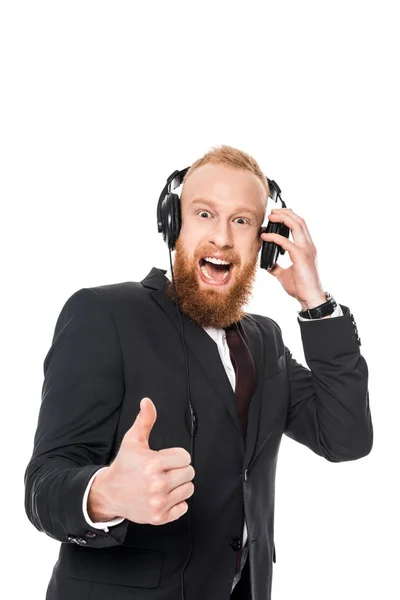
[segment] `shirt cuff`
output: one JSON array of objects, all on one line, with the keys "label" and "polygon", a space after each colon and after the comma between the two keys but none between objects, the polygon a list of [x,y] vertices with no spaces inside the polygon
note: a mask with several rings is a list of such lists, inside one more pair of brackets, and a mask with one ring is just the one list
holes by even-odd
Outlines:
[{"label": "shirt cuff", "polygon": [[117,525],[124,521],[124,518],[118,517],[109,521],[103,522],[93,522],[90,518],[87,511],[87,502],[91,485],[97,474],[103,470],[109,467],[102,467],[95,472],[89,481],[86,488],[83,498],[82,508],[85,519],[88,524],[93,528],[102,529],[106,532],[108,532],[110,526]]},{"label": "shirt cuff", "polygon": [[[331,318],[336,317],[343,316],[343,311],[339,303],[337,303],[337,305],[335,309],[331,315],[330,316]],[[302,317],[301,317],[299,313],[303,311],[297,311],[298,317],[299,320],[304,321],[320,320],[322,318],[313,319],[309,319]]]}]

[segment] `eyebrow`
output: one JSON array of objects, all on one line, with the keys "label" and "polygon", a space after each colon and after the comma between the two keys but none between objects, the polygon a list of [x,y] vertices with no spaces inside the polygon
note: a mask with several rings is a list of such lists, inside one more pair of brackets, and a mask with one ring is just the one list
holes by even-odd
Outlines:
[{"label": "eyebrow", "polygon": [[[242,213],[246,213],[250,214],[255,217],[254,218],[258,219],[258,213],[254,210],[246,206],[243,205],[238,207],[237,208],[234,212],[237,213],[241,212]],[[192,205],[199,204],[205,204],[210,206],[214,208],[217,207],[215,203],[209,200],[201,198],[197,198],[191,202]]]}]

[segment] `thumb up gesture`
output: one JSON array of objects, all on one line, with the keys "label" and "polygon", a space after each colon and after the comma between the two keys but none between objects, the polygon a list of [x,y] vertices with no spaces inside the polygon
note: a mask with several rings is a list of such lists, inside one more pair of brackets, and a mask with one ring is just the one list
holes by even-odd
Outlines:
[{"label": "thumb up gesture", "polygon": [[157,417],[156,408],[150,398],[145,397],[141,401],[139,414],[130,429],[126,432],[117,455],[111,465],[99,473],[94,480],[89,493],[88,504],[88,513],[92,520],[104,521],[117,517],[124,517],[135,523],[144,524],[161,525],[176,520],[186,513],[188,506],[186,501],[194,492],[193,480],[195,472],[190,464],[191,456],[184,448],[170,448],[157,451],[150,450],[149,437]]}]

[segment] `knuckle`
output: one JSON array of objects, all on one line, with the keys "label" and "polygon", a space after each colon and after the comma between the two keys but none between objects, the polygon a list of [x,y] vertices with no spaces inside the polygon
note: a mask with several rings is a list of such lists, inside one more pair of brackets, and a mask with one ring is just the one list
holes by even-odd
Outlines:
[{"label": "knuckle", "polygon": [[143,471],[144,475],[148,478],[152,477],[154,473],[154,468],[152,463],[150,462],[148,462],[143,465]]},{"label": "knuckle", "polygon": [[159,525],[162,524],[163,520],[163,517],[161,513],[157,513],[153,515],[151,519],[151,524],[155,525]]},{"label": "knuckle", "polygon": [[153,493],[160,493],[164,492],[166,488],[166,484],[163,480],[158,477],[154,477],[150,485],[150,492]]},{"label": "knuckle", "polygon": [[157,461],[151,460],[144,465],[143,469],[145,474],[148,478],[152,478],[156,476],[159,470]]},{"label": "knuckle", "polygon": [[163,502],[162,498],[161,498],[157,496],[152,496],[149,502],[153,510],[158,511],[162,508]]}]

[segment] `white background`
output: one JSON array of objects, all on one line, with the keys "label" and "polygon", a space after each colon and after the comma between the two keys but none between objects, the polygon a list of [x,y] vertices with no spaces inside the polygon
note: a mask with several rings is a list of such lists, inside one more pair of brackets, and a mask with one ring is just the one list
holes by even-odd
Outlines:
[{"label": "white background", "polygon": [[[266,174],[280,184],[286,205],[305,219],[317,249],[321,284],[353,312],[369,369],[370,402],[374,427],[374,449],[369,456],[354,462],[332,464],[284,436],[282,441],[276,483],[276,563],[274,567],[273,600],[363,600],[399,598],[398,566],[399,556],[399,392],[396,374],[399,330],[398,272],[399,164],[398,22],[395,18],[396,2],[344,1],[215,2],[48,1],[22,2],[2,1],[0,16],[1,96],[1,161],[2,369],[1,500],[3,569],[1,586],[9,598],[43,599],[60,544],[34,528],[25,516],[23,474],[31,454],[43,380],[43,360],[50,346],[56,319],[67,298],[80,288],[144,278],[153,266],[168,269],[170,256],[156,225],[156,202],[169,173],[189,165],[216,144],[229,144],[253,154]],[[286,294],[277,279],[260,269],[248,311],[270,316],[281,325],[285,342],[297,360],[305,364],[297,316],[298,302]],[[278,260],[283,267],[291,264],[288,255]]]}]

